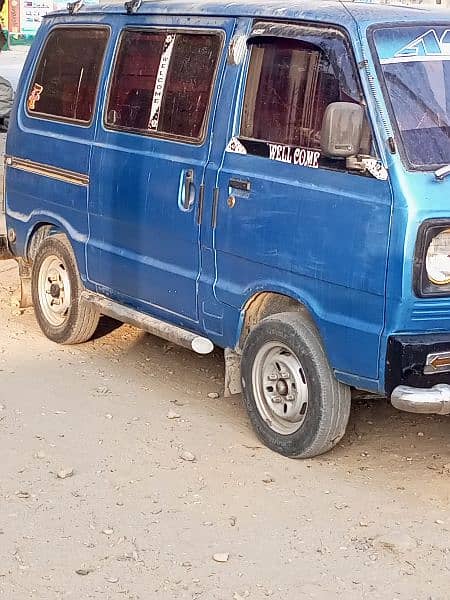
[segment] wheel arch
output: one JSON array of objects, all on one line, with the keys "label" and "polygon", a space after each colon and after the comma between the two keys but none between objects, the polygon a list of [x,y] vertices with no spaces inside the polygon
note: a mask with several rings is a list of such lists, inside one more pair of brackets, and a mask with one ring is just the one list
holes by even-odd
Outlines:
[{"label": "wheel arch", "polygon": [[320,338],[322,338],[314,314],[309,305],[297,298],[293,294],[270,290],[258,290],[249,296],[242,307],[235,349],[225,348],[225,396],[230,396],[242,392],[240,366],[241,355],[246,339],[252,328],[265,318],[272,315],[289,312],[302,314],[310,323]]},{"label": "wheel arch", "polygon": [[239,334],[238,339],[238,349],[242,349],[246,339],[251,329],[263,319],[269,316],[285,312],[294,312],[299,313],[310,321],[316,330],[318,329],[314,314],[310,307],[307,303],[291,294],[277,291],[271,291],[267,290],[255,292],[247,299],[243,307]]}]

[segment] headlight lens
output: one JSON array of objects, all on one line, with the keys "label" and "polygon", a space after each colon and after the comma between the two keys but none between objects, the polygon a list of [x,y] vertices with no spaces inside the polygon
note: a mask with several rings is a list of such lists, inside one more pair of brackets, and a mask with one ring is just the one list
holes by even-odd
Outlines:
[{"label": "headlight lens", "polygon": [[433,238],[430,243],[426,255],[426,270],[429,280],[436,285],[444,285],[450,283],[450,229],[445,229]]}]

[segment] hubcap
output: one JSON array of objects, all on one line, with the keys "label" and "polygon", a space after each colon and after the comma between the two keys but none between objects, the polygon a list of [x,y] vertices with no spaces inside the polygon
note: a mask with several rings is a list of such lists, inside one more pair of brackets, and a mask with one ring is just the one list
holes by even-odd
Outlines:
[{"label": "hubcap", "polygon": [[66,320],[70,306],[71,291],[70,282],[66,268],[61,259],[54,255],[46,258],[43,262],[39,271],[38,284],[39,299],[42,312],[50,324],[54,326],[60,326]]},{"label": "hubcap", "polygon": [[306,416],[308,407],[308,386],[303,368],[297,356],[286,346],[277,342],[270,342],[261,347],[256,356],[253,367],[252,376],[252,381],[257,409],[262,417],[272,430],[282,435],[289,435],[300,429]]}]

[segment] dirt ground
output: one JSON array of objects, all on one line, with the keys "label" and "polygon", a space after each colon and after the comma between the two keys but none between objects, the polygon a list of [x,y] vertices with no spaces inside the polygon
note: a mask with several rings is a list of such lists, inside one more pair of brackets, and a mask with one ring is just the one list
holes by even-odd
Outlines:
[{"label": "dirt ground", "polygon": [[[18,278],[14,261],[0,262],[0,585],[0,599],[11,600],[97,600],[202,599],[207,600],[318,599],[449,600],[450,567],[450,438],[450,418],[402,414],[392,409],[384,399],[355,401],[347,434],[337,449],[318,459],[301,461],[287,460],[262,447],[251,430],[239,398],[222,398],[222,353],[202,358],[127,326],[104,320],[94,341],[75,347],[56,346],[41,335],[31,309],[21,315],[11,302],[17,294]],[[225,563],[214,560],[215,553],[229,554]],[[195,460],[182,460],[183,452],[193,453]],[[218,399],[207,396],[217,391]]]}]

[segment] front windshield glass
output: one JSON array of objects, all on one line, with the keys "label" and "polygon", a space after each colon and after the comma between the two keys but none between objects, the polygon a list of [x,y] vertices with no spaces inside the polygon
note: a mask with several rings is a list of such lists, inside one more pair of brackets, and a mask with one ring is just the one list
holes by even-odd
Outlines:
[{"label": "front windshield glass", "polygon": [[406,156],[411,166],[418,168],[431,168],[450,163],[450,25],[446,26],[413,26],[379,29],[374,32],[374,39],[392,109],[399,129]]}]

